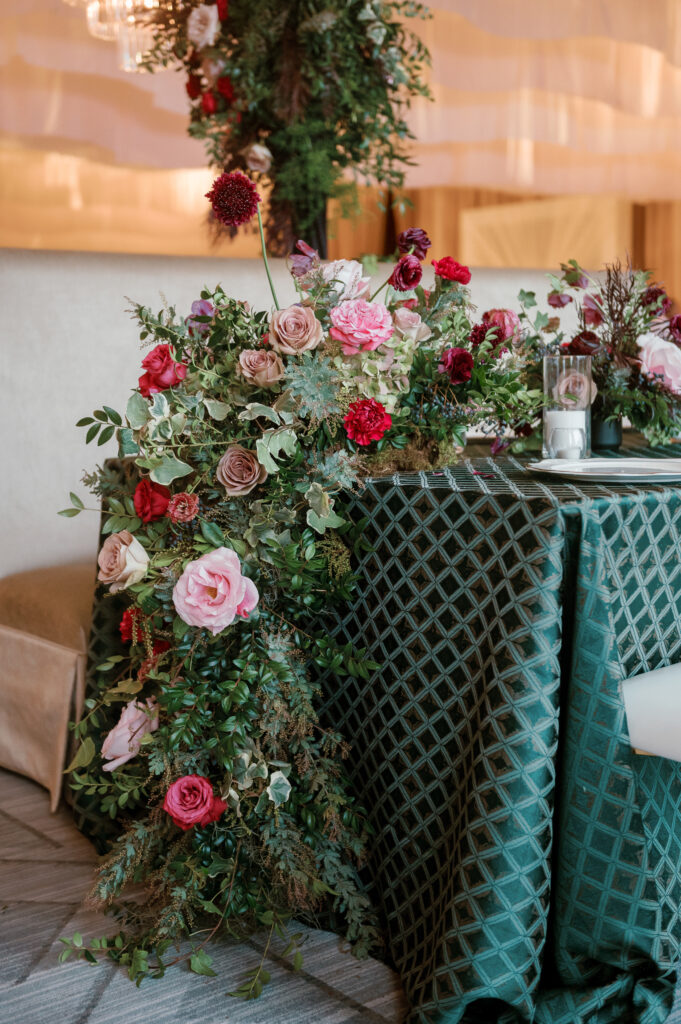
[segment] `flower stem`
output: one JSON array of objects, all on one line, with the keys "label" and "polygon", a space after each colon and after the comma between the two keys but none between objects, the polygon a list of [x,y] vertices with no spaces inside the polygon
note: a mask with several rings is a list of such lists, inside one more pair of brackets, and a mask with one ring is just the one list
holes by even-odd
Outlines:
[{"label": "flower stem", "polygon": [[369,301],[372,302],[389,283],[389,279],[387,279],[370,297]]},{"label": "flower stem", "polygon": [[262,256],[272,296],[277,310],[280,308],[270,272],[268,261],[264,236],[263,226],[260,208],[260,204],[257,205],[257,215],[261,242]]}]

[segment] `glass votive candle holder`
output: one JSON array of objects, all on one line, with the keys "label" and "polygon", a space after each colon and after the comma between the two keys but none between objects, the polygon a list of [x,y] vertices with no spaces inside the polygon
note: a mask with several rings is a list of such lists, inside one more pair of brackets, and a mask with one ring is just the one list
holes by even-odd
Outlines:
[{"label": "glass votive candle holder", "polygon": [[553,355],[543,357],[543,372],[545,404],[543,412],[543,458],[578,460],[590,457],[590,418],[592,385],[591,380],[591,356],[579,355]]}]

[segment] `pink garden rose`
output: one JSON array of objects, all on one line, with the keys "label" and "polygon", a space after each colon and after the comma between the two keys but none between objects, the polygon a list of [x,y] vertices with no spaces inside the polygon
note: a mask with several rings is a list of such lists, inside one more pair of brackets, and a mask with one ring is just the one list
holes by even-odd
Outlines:
[{"label": "pink garden rose", "polygon": [[101,755],[107,762],[102,767],[104,771],[113,771],[134,757],[139,753],[142,738],[157,729],[159,724],[157,704],[149,697],[144,704],[133,701],[129,702],[123,710],[118,723],[107,735],[102,746]]},{"label": "pink garden rose", "polygon": [[393,322],[389,311],[383,303],[369,302],[363,299],[343,301],[329,312],[333,326],[330,331],[331,337],[342,343],[342,351],[344,355],[355,355],[362,351],[373,351],[392,337],[394,330]]},{"label": "pink garden rose", "polygon": [[175,608],[181,619],[189,625],[207,629],[215,636],[233,623],[237,615],[246,618],[258,603],[259,595],[255,584],[241,573],[241,563],[235,552],[225,547],[220,547],[189,563],[176,584],[172,595]]},{"label": "pink garden rose", "polygon": [[514,311],[507,309],[492,309],[482,314],[482,323],[488,328],[496,327],[496,340],[497,344],[503,341],[513,341],[520,335],[520,323],[518,315]]},{"label": "pink garden rose", "polygon": [[639,341],[642,373],[649,375],[661,377],[665,385],[674,393],[681,394],[681,351],[676,345],[653,334],[646,334]]},{"label": "pink garden rose", "polygon": [[98,557],[99,572],[97,577],[99,581],[110,585],[111,592],[114,593],[142,580],[147,572],[149,557],[139,541],[127,529],[107,536]]},{"label": "pink garden rose", "polygon": [[196,826],[203,827],[219,819],[227,808],[227,804],[214,795],[213,787],[209,780],[202,776],[188,775],[178,779],[169,786],[164,799],[163,808],[172,818],[173,822],[184,831]]}]

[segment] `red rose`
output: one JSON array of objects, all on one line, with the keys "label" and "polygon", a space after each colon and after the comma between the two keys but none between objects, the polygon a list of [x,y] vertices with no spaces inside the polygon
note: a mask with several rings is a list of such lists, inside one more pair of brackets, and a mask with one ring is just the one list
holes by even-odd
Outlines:
[{"label": "red rose", "polygon": [[135,510],[139,518],[145,523],[156,521],[164,516],[170,500],[171,494],[170,490],[166,487],[152,482],[144,477],[137,485],[133,498]]},{"label": "red rose", "polygon": [[227,20],[228,14],[228,0],[217,0],[217,6],[219,19],[223,21]]},{"label": "red rose", "polygon": [[167,791],[163,805],[164,810],[170,815],[174,823],[185,831],[197,825],[202,827],[219,819],[226,809],[226,803],[215,797],[212,784],[204,777],[196,775],[187,775],[172,783]]},{"label": "red rose", "polygon": [[197,495],[183,492],[173,496],[170,501],[166,510],[166,517],[175,523],[181,522],[183,523],[192,521],[198,513],[199,499]]},{"label": "red rose", "polygon": [[399,291],[407,291],[413,289],[420,283],[422,276],[422,269],[421,264],[416,255],[410,254],[406,254],[401,257],[395,267],[389,279],[389,284],[395,289]]},{"label": "red rose", "polygon": [[583,300],[583,315],[585,324],[592,326],[597,327],[603,322],[602,308],[600,302],[590,294],[586,293]]},{"label": "red rose", "polygon": [[201,94],[201,80],[199,76],[190,74],[187,79],[185,86],[188,96],[193,100],[198,98]]},{"label": "red rose", "polygon": [[174,361],[169,344],[158,344],[142,361],[142,366],[147,372],[140,377],[138,384],[140,392],[145,398],[154,393],[163,391],[177,384],[186,377],[187,365]]},{"label": "red rose", "polygon": [[227,102],[231,102],[234,98],[234,90],[229,76],[223,76],[218,78],[216,84],[217,89],[220,94]]},{"label": "red rose", "polygon": [[551,291],[548,296],[548,304],[554,308],[560,308],[565,306],[569,303],[573,301],[572,297],[567,294],[556,291]]},{"label": "red rose", "polygon": [[435,269],[435,274],[443,279],[457,282],[461,284],[466,285],[471,281],[471,274],[469,268],[459,263],[451,257],[445,257],[439,260],[432,260],[431,262]]},{"label": "red rose", "polygon": [[343,422],[350,440],[364,446],[375,440],[379,440],[392,426],[392,419],[381,403],[374,399],[363,399],[351,404]]},{"label": "red rose", "polygon": [[210,91],[203,92],[201,96],[201,107],[204,114],[211,115],[217,111],[217,99],[213,92],[209,90]]},{"label": "red rose", "polygon": [[470,380],[474,362],[472,354],[464,349],[455,347],[444,350],[438,368],[438,372],[448,374],[450,381],[453,385],[459,384]]},{"label": "red rose", "polygon": [[140,634],[140,621],[143,617],[141,610],[135,607],[125,610],[122,617],[119,625],[119,629],[122,642],[126,643],[137,642]]}]

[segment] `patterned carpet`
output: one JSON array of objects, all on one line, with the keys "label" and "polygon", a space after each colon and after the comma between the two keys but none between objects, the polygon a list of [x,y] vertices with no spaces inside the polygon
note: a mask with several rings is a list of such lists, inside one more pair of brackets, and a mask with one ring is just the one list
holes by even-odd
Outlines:
[{"label": "patterned carpet", "polygon": [[47,793],[30,781],[0,770],[0,1024],[323,1024],[399,1024],[406,1010],[398,979],[387,967],[375,961],[359,962],[343,950],[337,935],[297,926],[307,933],[303,969],[295,974],[273,949],[268,958],[272,982],[258,1002],[241,1003],[225,995],[258,960],[258,937],[248,947],[225,944],[211,949],[218,978],[201,978],[182,968],[174,969],[161,981],[146,981],[138,990],[114,964],[92,967],[83,962],[58,965],[59,936],[80,932],[92,936],[110,932],[112,922],[81,905],[90,885],[95,856],[89,843],[75,828],[67,809],[50,816]]}]

